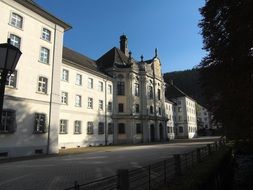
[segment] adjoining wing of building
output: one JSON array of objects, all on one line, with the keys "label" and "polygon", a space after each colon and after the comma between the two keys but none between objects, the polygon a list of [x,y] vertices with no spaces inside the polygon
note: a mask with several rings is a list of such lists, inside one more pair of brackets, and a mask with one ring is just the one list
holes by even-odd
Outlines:
[{"label": "adjoining wing of building", "polygon": [[[0,131],[0,157],[11,157],[45,153],[57,153],[62,148],[67,148],[116,144],[157,142],[175,138],[175,131],[179,137],[193,138],[196,134],[196,118],[194,100],[186,96],[171,98],[171,102],[165,98],[165,85],[161,71],[161,63],[156,50],[153,58],[146,60],[142,57],[137,61],[128,49],[128,38],[124,35],[120,36],[120,48],[114,47],[95,61],[75,51],[63,46],[63,33],[72,27],[43,9],[31,0],[1,0],[0,5],[0,41],[4,43],[7,38],[11,38],[11,43],[20,49],[23,53],[18,64],[15,72],[7,79],[4,103],[3,119]],[[186,113],[185,117],[179,112]]]},{"label": "adjoining wing of building", "polygon": [[174,107],[173,106],[174,112],[174,120],[175,130],[176,128],[175,134],[177,138],[192,138],[197,136],[197,127],[196,106],[196,101],[187,95],[174,84],[171,82],[167,87],[166,97],[170,98],[172,101],[176,103]]}]

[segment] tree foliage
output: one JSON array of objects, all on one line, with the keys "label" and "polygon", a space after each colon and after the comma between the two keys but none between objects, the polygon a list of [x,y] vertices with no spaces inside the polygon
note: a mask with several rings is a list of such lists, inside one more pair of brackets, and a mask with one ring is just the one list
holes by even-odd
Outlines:
[{"label": "tree foliage", "polygon": [[215,119],[223,124],[227,136],[233,138],[252,138],[253,134],[253,49],[253,0],[206,0],[206,3],[204,7],[200,9],[201,14],[203,17],[199,24],[201,28],[204,41],[204,49],[209,53],[203,59],[199,66],[200,70],[200,77],[205,96],[207,100],[209,109],[213,112]]}]

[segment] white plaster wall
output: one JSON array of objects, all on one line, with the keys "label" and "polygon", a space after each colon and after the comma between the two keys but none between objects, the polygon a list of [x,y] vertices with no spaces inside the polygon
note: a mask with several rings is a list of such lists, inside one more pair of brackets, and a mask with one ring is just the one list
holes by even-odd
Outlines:
[{"label": "white plaster wall", "polygon": [[[112,80],[108,80],[106,76],[102,76],[96,75],[82,69],[71,66],[68,64],[62,63],[62,68],[60,70],[65,69],[69,71],[69,82],[61,81],[60,83],[61,91],[68,92],[68,105],[61,104],[60,109],[60,115],[59,120],[62,119],[68,120],[68,134],[59,134],[59,148],[63,147],[68,148],[87,146],[91,145],[96,146],[101,144],[105,144],[105,134],[98,134],[98,122],[105,122],[105,109],[107,108],[108,102],[112,102],[112,98],[113,94],[110,94],[107,89],[107,102],[105,102],[105,86],[108,90],[108,83],[113,87]],[[80,120],[82,124],[81,129],[82,127],[81,134],[74,134],[74,120]],[[87,134],[87,121],[93,122],[94,126],[94,132],[91,136]],[[81,107],[75,107],[75,95],[81,95],[82,99]],[[76,80],[76,74],[82,74],[82,85],[80,86],[75,84]],[[93,109],[88,109],[88,97],[93,98]],[[91,89],[88,88],[88,78],[93,78],[93,88]],[[107,123],[112,123],[111,114],[113,113],[107,111]],[[98,90],[98,82],[103,82],[103,91]],[[103,100],[103,110],[99,110],[99,100]],[[108,144],[113,143],[112,135],[108,135]],[[58,120],[58,129],[60,123]]]},{"label": "white plaster wall", "polygon": [[[34,149],[43,149],[44,154],[46,151],[48,133],[40,134],[32,134],[34,123],[34,112],[46,113],[48,125],[50,120],[50,146],[49,153],[58,153],[58,129],[56,123],[58,123],[59,111],[59,84],[60,67],[62,56],[62,49],[64,28],[58,26],[12,0],[4,0],[0,2],[0,42],[2,43],[6,42],[10,34],[18,35],[21,39],[21,45],[20,49],[23,53],[16,68],[17,70],[17,83],[16,88],[10,88],[6,87],[4,108],[11,108],[16,110],[17,130],[12,134],[0,134],[0,152],[5,151],[9,152],[9,156],[21,156],[34,154]],[[40,75],[48,78],[48,85],[47,94],[43,94],[37,93],[37,82]],[[15,28],[9,24],[12,11],[23,17],[23,25],[22,29]],[[50,57],[49,64],[46,64],[39,62],[40,49],[42,46],[48,48],[50,51]],[[51,41],[48,42],[40,38],[43,26],[51,31]],[[51,109],[51,119],[49,119],[50,97],[51,93],[52,72],[53,66],[54,64],[53,81],[54,79]],[[54,49],[55,47],[55,54],[53,55]]]}]

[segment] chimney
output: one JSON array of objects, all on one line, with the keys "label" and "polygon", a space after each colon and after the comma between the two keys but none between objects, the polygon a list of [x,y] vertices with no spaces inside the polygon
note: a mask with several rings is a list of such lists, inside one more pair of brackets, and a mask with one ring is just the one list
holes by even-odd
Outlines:
[{"label": "chimney", "polygon": [[129,56],[128,45],[128,43],[126,35],[124,35],[124,34],[120,36],[120,50],[127,56]]}]

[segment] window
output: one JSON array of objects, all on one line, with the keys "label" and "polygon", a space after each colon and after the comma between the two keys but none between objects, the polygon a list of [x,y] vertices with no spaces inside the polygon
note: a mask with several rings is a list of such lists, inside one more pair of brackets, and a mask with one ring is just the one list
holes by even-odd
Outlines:
[{"label": "window", "polygon": [[68,121],[66,120],[60,120],[60,128],[59,133],[62,134],[67,134],[67,125]]},{"label": "window", "polygon": [[87,122],[87,134],[93,134],[93,122]]},{"label": "window", "polygon": [[125,83],[124,82],[118,81],[117,86],[117,95],[125,95]]},{"label": "window", "polygon": [[112,85],[108,85],[108,93],[111,94],[112,94]]},{"label": "window", "polygon": [[16,115],[15,110],[3,109],[2,114],[2,125],[0,125],[0,133],[11,133],[15,132],[16,122]]},{"label": "window", "polygon": [[138,113],[139,113],[139,104],[135,104],[135,112]]},{"label": "window", "polygon": [[75,106],[77,107],[81,107],[81,95],[76,95],[75,98]]},{"label": "window", "polygon": [[93,87],[93,79],[92,78],[88,78],[88,88],[92,89]]},{"label": "window", "polygon": [[93,98],[90,98],[89,96],[88,101],[88,107],[89,109],[93,109]]},{"label": "window", "polygon": [[113,134],[113,124],[112,123],[108,123],[108,134]]},{"label": "window", "polygon": [[181,116],[178,116],[178,121],[181,121]]},{"label": "window", "polygon": [[112,110],[112,102],[108,102],[108,111],[111,112]]},{"label": "window", "polygon": [[82,84],[82,75],[80,74],[76,74],[76,83],[74,84],[81,86]]},{"label": "window", "polygon": [[123,123],[119,123],[118,126],[118,134],[125,134],[125,124]]},{"label": "window", "polygon": [[134,91],[135,89],[134,94],[135,96],[139,96],[139,84],[137,83],[135,83],[135,86]]},{"label": "window", "polygon": [[179,101],[177,101],[178,105],[181,105],[181,101],[177,100]]},{"label": "window", "polygon": [[180,107],[178,107],[178,112],[181,112],[182,110],[182,108]]},{"label": "window", "polygon": [[103,82],[99,81],[98,84],[98,89],[99,91],[103,91]]},{"label": "window", "polygon": [[42,77],[40,76],[38,80],[38,87],[37,91],[40,93],[46,94],[47,92],[48,79],[44,77]]},{"label": "window", "polygon": [[153,106],[150,106],[150,114],[153,114]]},{"label": "window", "polygon": [[183,127],[181,126],[179,126],[179,133],[183,133]]},{"label": "window", "polygon": [[45,133],[46,131],[46,114],[40,113],[35,113],[35,117],[34,128],[34,133]]},{"label": "window", "polygon": [[162,90],[158,89],[158,100],[161,100],[161,91]]},{"label": "window", "polygon": [[61,103],[64,104],[68,104],[68,93],[66,92],[61,92]]},{"label": "window", "polygon": [[104,123],[103,122],[99,122],[98,127],[98,134],[104,134]]},{"label": "window", "polygon": [[17,77],[17,71],[14,71],[11,75],[7,77],[6,82],[6,86],[12,87],[15,88],[16,87]]},{"label": "window", "polygon": [[136,134],[141,134],[142,132],[142,128],[140,123],[139,123],[137,124],[136,125]]},{"label": "window", "polygon": [[159,106],[158,111],[159,115],[163,114],[161,112],[161,108]]},{"label": "window", "polygon": [[45,48],[46,47],[41,47],[40,54],[40,62],[45,63],[47,63],[48,65],[49,61],[49,49]]},{"label": "window", "polygon": [[10,34],[10,43],[14,46],[20,49],[21,42],[21,38],[13,34]]},{"label": "window", "polygon": [[51,31],[45,28],[43,28],[42,31],[42,39],[46,40],[47,41],[51,41]]},{"label": "window", "polygon": [[124,104],[120,103],[118,105],[118,112],[124,112]]},{"label": "window", "polygon": [[10,24],[13,26],[21,29],[23,26],[23,17],[15,13],[12,13],[11,15],[11,19]]},{"label": "window", "polygon": [[148,92],[149,94],[148,95],[150,99],[153,99],[153,87],[151,86],[148,87]]},{"label": "window", "polygon": [[65,69],[63,69],[62,72],[62,80],[64,81],[68,81],[69,79],[69,71]]},{"label": "window", "polygon": [[99,109],[102,110],[103,110],[103,100],[99,100]]},{"label": "window", "polygon": [[77,120],[74,122],[74,134],[81,134],[81,121]]}]

